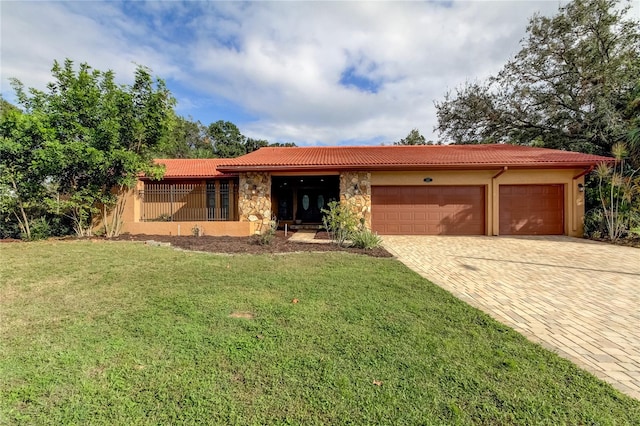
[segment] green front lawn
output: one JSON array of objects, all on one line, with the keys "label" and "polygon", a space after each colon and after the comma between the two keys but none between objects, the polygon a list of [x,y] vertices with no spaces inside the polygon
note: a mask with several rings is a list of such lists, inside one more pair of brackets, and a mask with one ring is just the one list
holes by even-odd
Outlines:
[{"label": "green front lawn", "polygon": [[128,243],[45,242],[0,245],[0,423],[49,424],[420,424],[640,424],[640,402],[630,398],[446,293],[392,259],[377,259],[343,253],[217,256]]}]

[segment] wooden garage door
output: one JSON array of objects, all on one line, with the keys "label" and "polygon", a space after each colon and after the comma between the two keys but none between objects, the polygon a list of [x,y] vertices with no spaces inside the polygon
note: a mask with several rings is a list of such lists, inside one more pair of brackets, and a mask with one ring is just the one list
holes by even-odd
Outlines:
[{"label": "wooden garage door", "polygon": [[499,185],[499,234],[504,235],[564,235],[564,187],[561,183],[553,185]]},{"label": "wooden garage door", "polygon": [[372,190],[372,230],[381,234],[408,235],[412,234],[431,235],[483,235],[485,231],[485,190],[483,186],[374,186]]}]

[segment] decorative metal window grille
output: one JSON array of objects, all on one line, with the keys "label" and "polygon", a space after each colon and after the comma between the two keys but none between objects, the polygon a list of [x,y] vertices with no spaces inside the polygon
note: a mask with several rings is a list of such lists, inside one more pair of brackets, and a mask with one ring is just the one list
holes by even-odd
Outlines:
[{"label": "decorative metal window grille", "polygon": [[237,220],[237,183],[232,180],[219,180],[215,181],[208,181],[204,184],[196,183],[151,183],[145,182],[144,189],[138,192],[141,202],[141,221],[230,221]]}]

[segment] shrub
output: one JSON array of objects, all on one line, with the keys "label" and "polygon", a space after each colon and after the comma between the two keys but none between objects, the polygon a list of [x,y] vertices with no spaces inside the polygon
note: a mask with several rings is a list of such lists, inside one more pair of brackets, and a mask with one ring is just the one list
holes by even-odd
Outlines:
[{"label": "shrub", "polygon": [[633,176],[640,170],[632,170],[626,166],[625,159],[629,153],[624,143],[615,143],[611,149],[616,162],[611,166],[605,163],[600,163],[596,169],[596,174],[598,181],[598,193],[603,220],[607,235],[611,241],[627,236],[630,230],[640,225],[639,205],[637,203],[637,197],[640,193],[640,178]]},{"label": "shrub", "polygon": [[602,208],[596,207],[586,212],[584,222],[584,233],[587,237],[599,239],[606,235],[607,235],[607,231],[603,212]]},{"label": "shrub", "polygon": [[167,222],[171,221],[172,219],[171,215],[167,213],[163,213],[156,217],[157,218],[152,219],[152,221]]},{"label": "shrub", "polygon": [[[30,228],[31,234],[29,240],[33,241],[40,240],[48,238],[52,235],[51,228],[48,220],[44,217],[40,217],[33,220],[30,224]],[[26,234],[22,233],[21,235],[22,239],[27,239]]]},{"label": "shrub", "polygon": [[351,239],[358,229],[359,220],[354,212],[347,206],[337,201],[328,202],[328,209],[323,209],[323,224],[333,242],[341,246],[345,246],[347,241]]},{"label": "shrub", "polygon": [[361,229],[353,234],[351,238],[354,246],[358,248],[365,249],[371,249],[379,247],[381,245],[382,239],[376,234],[367,229]]},{"label": "shrub", "polygon": [[62,216],[51,216],[49,218],[50,232],[50,236],[57,237],[61,236],[70,235],[73,231],[69,218]]},{"label": "shrub", "polygon": [[278,224],[277,220],[274,219],[270,221],[269,227],[264,233],[258,234],[253,237],[254,242],[258,244],[263,246],[267,246],[271,244],[276,234],[276,229],[277,231]]},{"label": "shrub", "polygon": [[9,238],[20,238],[21,234],[20,229],[16,221],[8,217],[0,217],[0,239]]}]

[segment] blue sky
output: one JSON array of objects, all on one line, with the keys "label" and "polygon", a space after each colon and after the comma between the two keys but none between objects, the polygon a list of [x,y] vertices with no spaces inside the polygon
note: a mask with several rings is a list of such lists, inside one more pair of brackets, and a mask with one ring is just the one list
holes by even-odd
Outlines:
[{"label": "blue sky", "polygon": [[77,1],[1,2],[1,89],[6,100],[14,99],[7,79],[14,76],[30,87],[45,89],[53,61],[69,58],[101,70],[113,69],[121,83],[131,83],[136,63],[150,67],[154,74],[164,79],[178,101],[177,112],[207,124],[219,120],[232,121],[245,135],[275,142],[294,142],[300,145],[372,144],[391,143],[407,135],[415,127],[429,139],[437,140],[434,101],[442,99],[446,92],[464,83],[496,73],[508,58],[516,53],[530,16],[537,12],[547,15],[557,12],[560,1],[513,1],[383,2],[159,2]]}]

